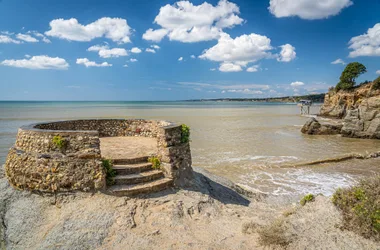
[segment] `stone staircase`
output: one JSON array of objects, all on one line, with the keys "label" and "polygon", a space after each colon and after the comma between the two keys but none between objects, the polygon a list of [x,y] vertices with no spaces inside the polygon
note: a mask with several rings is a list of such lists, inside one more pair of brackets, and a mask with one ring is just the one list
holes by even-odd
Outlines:
[{"label": "stone staircase", "polygon": [[152,169],[152,164],[148,162],[148,156],[128,159],[113,159],[113,169],[115,169],[117,174],[114,178],[115,184],[109,187],[108,186],[108,191],[115,195],[122,196],[129,196],[160,191],[172,185],[173,180],[165,177],[163,172],[160,170]]}]

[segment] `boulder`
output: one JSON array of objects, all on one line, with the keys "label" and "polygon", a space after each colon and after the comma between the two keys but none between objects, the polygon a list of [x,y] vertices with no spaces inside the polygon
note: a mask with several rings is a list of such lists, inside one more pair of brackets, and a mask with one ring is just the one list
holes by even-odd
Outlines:
[{"label": "boulder", "polygon": [[301,130],[301,132],[305,134],[316,135],[329,135],[340,134],[343,125],[340,121],[334,120],[322,121],[312,117],[305,124]]}]

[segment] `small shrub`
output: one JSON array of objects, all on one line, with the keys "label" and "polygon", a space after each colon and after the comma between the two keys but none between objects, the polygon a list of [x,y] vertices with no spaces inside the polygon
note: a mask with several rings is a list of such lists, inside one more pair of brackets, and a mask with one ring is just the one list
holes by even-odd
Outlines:
[{"label": "small shrub", "polygon": [[259,235],[259,241],[262,245],[266,246],[275,245],[283,246],[284,247],[288,245],[292,242],[291,238],[287,235],[286,231],[285,222],[283,219],[277,219],[270,224],[259,229],[257,231]]},{"label": "small shrub", "polygon": [[313,194],[308,194],[302,198],[300,202],[300,203],[302,206],[306,205],[306,203],[314,201],[315,198]]},{"label": "small shrub", "polygon": [[186,143],[190,141],[190,127],[184,124],[182,124],[181,131],[181,141],[182,143]]},{"label": "small shrub", "polygon": [[380,76],[374,80],[373,83],[372,88],[375,89],[380,89]]},{"label": "small shrub", "polygon": [[375,175],[377,176],[360,181],[359,184],[353,187],[345,189],[338,189],[334,194],[331,201],[343,212],[343,228],[356,232],[366,238],[371,238],[380,242],[380,175]]},{"label": "small shrub", "polygon": [[66,145],[66,143],[65,138],[64,140],[61,136],[57,135],[55,137],[54,135],[52,142],[53,140],[53,144],[60,149],[63,149]]},{"label": "small shrub", "polygon": [[115,182],[113,177],[117,176],[116,175],[116,170],[114,170],[112,166],[113,166],[112,161],[108,159],[103,159],[102,162],[103,168],[105,169],[106,173],[106,181],[107,185],[113,185]]},{"label": "small shrub", "polygon": [[160,169],[161,167],[161,162],[159,158],[157,157],[152,157],[148,158],[148,160],[151,164],[152,162],[152,168],[155,169]]}]

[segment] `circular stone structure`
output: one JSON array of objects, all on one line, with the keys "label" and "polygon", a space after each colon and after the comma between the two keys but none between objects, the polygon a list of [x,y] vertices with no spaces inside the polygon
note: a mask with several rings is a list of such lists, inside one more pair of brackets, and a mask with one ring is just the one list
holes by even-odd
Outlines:
[{"label": "circular stone structure", "polygon": [[27,125],[19,128],[15,145],[9,151],[5,165],[6,175],[10,184],[18,189],[46,192],[55,192],[80,190],[85,191],[106,189],[106,173],[103,166],[100,142],[100,137],[148,137],[155,138],[157,142],[156,158],[160,159],[162,171],[165,177],[170,179],[175,186],[184,186],[192,179],[191,154],[189,142],[182,142],[182,125],[164,121],[160,121],[136,119],[90,119],[88,120],[79,120],[57,121]]}]

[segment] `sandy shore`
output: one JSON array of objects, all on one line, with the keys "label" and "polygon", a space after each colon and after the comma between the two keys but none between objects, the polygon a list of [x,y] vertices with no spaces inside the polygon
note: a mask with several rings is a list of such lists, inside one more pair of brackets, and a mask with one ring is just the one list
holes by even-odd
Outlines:
[{"label": "sandy shore", "polygon": [[101,193],[91,194],[85,193],[63,194],[56,196],[45,196],[15,190],[11,188],[5,178],[0,179],[0,235],[2,239],[0,246],[6,245],[6,249],[378,249],[378,245],[353,233],[340,230],[341,220],[340,214],[327,197],[318,196],[315,201],[303,207],[272,196],[265,196],[247,192],[225,179],[211,175],[205,171],[196,168],[194,184],[190,189],[172,189],[159,193],[132,198],[111,196]]}]

